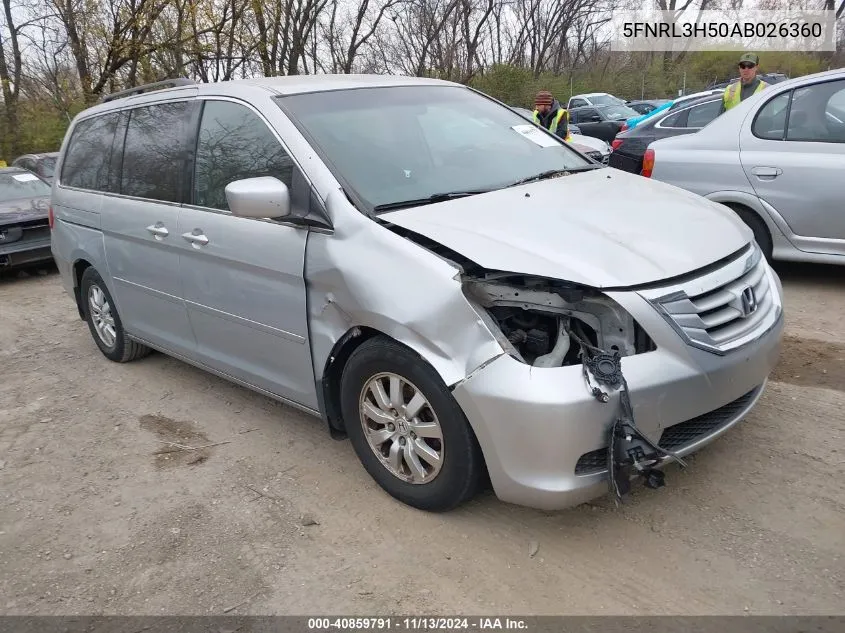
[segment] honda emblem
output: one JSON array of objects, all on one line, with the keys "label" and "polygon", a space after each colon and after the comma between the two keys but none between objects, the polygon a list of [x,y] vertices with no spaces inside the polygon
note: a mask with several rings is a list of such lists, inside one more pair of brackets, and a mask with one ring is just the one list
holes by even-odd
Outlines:
[{"label": "honda emblem", "polygon": [[754,313],[758,307],[756,296],[753,287],[749,286],[742,291],[741,298],[741,304],[743,317],[747,317]]}]

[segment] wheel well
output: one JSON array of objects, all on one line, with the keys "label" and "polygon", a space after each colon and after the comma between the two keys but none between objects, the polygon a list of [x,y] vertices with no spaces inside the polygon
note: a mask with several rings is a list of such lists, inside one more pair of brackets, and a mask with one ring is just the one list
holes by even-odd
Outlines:
[{"label": "wheel well", "polygon": [[[378,330],[372,328],[356,326],[347,331],[335,344],[327,360],[322,379],[317,384],[318,399],[327,422],[331,436],[335,439],[341,440],[347,437],[344,423],[340,409],[340,390],[341,380],[344,368],[353,352],[366,341],[378,336],[384,336],[402,345],[402,343]],[[489,473],[486,462],[486,457],[482,449],[480,454],[483,472],[489,484]],[[471,434],[478,440],[473,427],[469,425]]]},{"label": "wheel well", "polygon": [[73,264],[74,293],[80,318],[83,320],[85,319],[81,297],[81,281],[85,270],[91,266],[90,262],[81,259]]},{"label": "wheel well", "polygon": [[335,344],[327,360],[322,377],[317,386],[325,418],[328,424],[330,433],[337,439],[342,439],[346,437],[345,427],[340,408],[340,387],[343,370],[353,351],[366,341],[383,333],[375,329],[363,327],[354,327],[345,333]]},{"label": "wheel well", "polygon": [[767,222],[763,219],[757,211],[750,207],[744,204],[736,202],[723,202],[723,204],[735,212],[740,218],[744,222],[754,231],[754,227],[749,224],[749,220],[755,223],[758,229],[764,232],[767,243],[760,245],[764,250],[768,259],[772,254],[770,253],[773,242],[773,237]]}]

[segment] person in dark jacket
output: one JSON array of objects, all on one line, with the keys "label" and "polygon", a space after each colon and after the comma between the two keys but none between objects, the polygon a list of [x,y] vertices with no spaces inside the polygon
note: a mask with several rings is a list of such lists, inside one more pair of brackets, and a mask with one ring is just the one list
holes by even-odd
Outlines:
[{"label": "person in dark jacket", "polygon": [[539,91],[535,98],[535,108],[533,115],[535,124],[544,128],[566,141],[571,141],[571,135],[569,132],[569,114],[567,110],[561,107],[560,103],[556,100],[550,92],[546,91]]}]

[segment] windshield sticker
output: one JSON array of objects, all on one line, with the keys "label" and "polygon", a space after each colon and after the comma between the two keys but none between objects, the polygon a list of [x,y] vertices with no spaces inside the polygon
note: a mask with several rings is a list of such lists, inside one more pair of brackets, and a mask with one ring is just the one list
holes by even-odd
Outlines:
[{"label": "windshield sticker", "polygon": [[527,139],[542,147],[549,147],[558,146],[559,142],[555,138],[548,135],[534,125],[530,124],[526,124],[524,125],[520,125],[512,126],[512,129]]},{"label": "windshield sticker", "polygon": [[20,182],[27,182],[31,181],[38,180],[38,177],[33,174],[26,173],[28,174],[19,174],[13,175],[14,179]]}]

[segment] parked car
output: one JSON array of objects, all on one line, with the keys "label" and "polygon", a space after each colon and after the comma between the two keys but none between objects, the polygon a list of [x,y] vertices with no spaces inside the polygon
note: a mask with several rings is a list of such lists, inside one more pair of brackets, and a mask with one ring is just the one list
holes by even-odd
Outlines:
[{"label": "parked car", "polygon": [[657,99],[653,100],[645,100],[629,101],[624,104],[641,115],[650,113],[659,107],[671,101],[667,99]]},{"label": "parked car", "polygon": [[50,185],[34,174],[26,170],[15,167],[0,168],[0,271],[37,265],[52,261],[50,231],[48,223],[48,211],[50,196]]},{"label": "parked car", "polygon": [[654,141],[646,152],[644,174],[729,206],[751,227],[759,244],[769,258],[786,260],[845,264],[845,218],[841,178],[845,171],[845,70],[838,69],[781,82],[749,98],[716,119],[701,133]]},{"label": "parked car", "polygon": [[642,169],[643,158],[648,145],[657,139],[694,133],[706,126],[719,115],[721,108],[721,95],[713,95],[685,102],[685,106],[678,109],[665,111],[645,120],[632,129],[621,131],[611,143],[612,151],[609,162],[610,166],[630,172],[639,174]]},{"label": "parked car", "polygon": [[29,154],[20,156],[13,161],[11,166],[25,169],[37,175],[46,182],[51,183],[53,178],[56,161],[58,156],[58,152],[47,153]]},{"label": "parked car", "polygon": [[605,105],[624,105],[626,101],[608,93],[602,93],[590,93],[575,95],[570,98],[567,104],[567,109],[571,110],[578,107]]},{"label": "parked car", "polygon": [[[604,141],[600,139],[583,135],[578,127],[574,124],[570,124],[569,129],[571,137],[569,144],[579,151],[592,159],[604,164],[608,164],[611,151],[610,145]],[[525,118],[533,123],[533,112],[524,108],[512,106],[512,109]]]},{"label": "parked car", "polygon": [[[64,286],[101,352],[111,361],[128,362],[156,349],[322,418],[335,437],[348,437],[365,469],[387,493],[416,508],[445,511],[472,497],[486,473],[501,500],[546,509],[563,508],[611,492],[618,497],[638,475],[657,487],[662,464],[695,451],[736,425],[758,400],[778,356],[783,320],[780,282],[755,245],[751,231],[722,206],[669,186],[595,164],[500,103],[461,84],[402,76],[310,75],[195,84],[183,80],[120,92],[75,116],[63,141],[52,199],[52,246]],[[754,312],[741,299],[759,296]]]},{"label": "parked car", "polygon": [[612,105],[610,106],[595,106],[576,108],[570,111],[572,122],[579,126],[582,134],[598,138],[610,144],[629,118],[639,116],[637,112],[623,105]]}]

